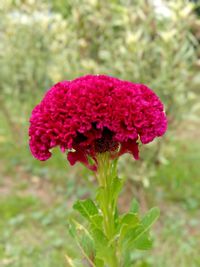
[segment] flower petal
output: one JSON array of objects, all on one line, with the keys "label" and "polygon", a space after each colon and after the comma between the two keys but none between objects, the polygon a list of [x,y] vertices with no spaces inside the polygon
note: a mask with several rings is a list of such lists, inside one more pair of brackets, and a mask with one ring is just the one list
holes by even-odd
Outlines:
[{"label": "flower petal", "polygon": [[71,165],[73,166],[76,162],[80,162],[82,163],[88,168],[93,171],[96,171],[96,165],[93,165],[89,164],[88,158],[86,153],[85,152],[81,150],[79,150],[72,152],[68,152],[67,158]]},{"label": "flower petal", "polygon": [[138,142],[137,144],[136,140],[131,140],[129,139],[128,141],[124,142],[121,143],[121,146],[118,156],[124,155],[122,154],[127,153],[131,153],[135,159],[136,160],[140,159],[139,158],[139,153]]}]

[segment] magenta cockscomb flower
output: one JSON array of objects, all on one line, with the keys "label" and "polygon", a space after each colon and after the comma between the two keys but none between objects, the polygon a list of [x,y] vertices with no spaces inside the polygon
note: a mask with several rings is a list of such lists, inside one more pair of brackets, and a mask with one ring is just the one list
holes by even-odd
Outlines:
[{"label": "magenta cockscomb flower", "polygon": [[[164,110],[163,105],[158,97],[153,91],[143,84],[138,84],[103,75],[89,75],[70,81],[64,81],[56,84],[47,92],[40,104],[35,107],[30,118],[30,127],[29,131],[31,152],[38,160],[47,160],[51,155],[51,148],[59,146],[63,152],[67,152],[69,161],[72,165],[79,161],[83,163],[88,167],[94,170],[96,169],[96,154],[110,151],[111,157],[115,158],[127,152],[131,153],[136,160],[139,157],[138,142],[145,144],[149,143],[155,138],[164,134],[167,127],[167,122]],[[92,165],[89,164],[89,157],[93,159],[95,163]]]}]

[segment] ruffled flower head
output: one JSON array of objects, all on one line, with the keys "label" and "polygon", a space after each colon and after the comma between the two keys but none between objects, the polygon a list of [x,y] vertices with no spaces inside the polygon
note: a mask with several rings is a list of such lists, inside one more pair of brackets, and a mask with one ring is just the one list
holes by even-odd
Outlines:
[{"label": "ruffled flower head", "polygon": [[[96,157],[98,153],[110,152],[111,157],[115,158],[127,152],[131,153],[135,159],[139,158],[138,142],[145,144],[149,143],[155,138],[164,134],[167,127],[167,122],[164,110],[163,105],[158,97],[153,91],[143,84],[138,84],[103,75],[87,75],[71,81],[64,81],[56,84],[47,92],[40,104],[35,107],[32,112],[29,131],[31,153],[38,159],[44,161],[51,157],[51,148],[59,146],[63,152],[67,152],[67,157],[72,166],[78,161],[83,163],[93,171],[98,167]],[[93,159],[93,164],[89,163],[89,158]]]}]

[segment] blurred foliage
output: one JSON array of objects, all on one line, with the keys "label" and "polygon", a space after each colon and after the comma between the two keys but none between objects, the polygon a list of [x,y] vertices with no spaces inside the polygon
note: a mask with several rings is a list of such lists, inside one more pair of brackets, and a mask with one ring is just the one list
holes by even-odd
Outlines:
[{"label": "blurred foliage", "polygon": [[30,97],[38,95],[38,91],[45,90],[53,83],[63,79],[71,79],[79,75],[90,73],[104,73],[137,82],[146,83],[156,91],[165,103],[170,122],[180,118],[186,109],[187,101],[194,97],[192,92],[195,75],[195,65],[197,58],[196,51],[198,43],[191,31],[191,23],[195,22],[196,18],[192,11],[193,6],[182,1],[168,1],[167,5],[171,13],[170,17],[158,14],[150,1],[99,1],[95,0],[71,1],[55,1],[38,4],[40,2],[34,1],[14,1],[15,5],[11,3],[1,7],[1,77],[1,91],[8,95],[24,98],[26,92]]}]

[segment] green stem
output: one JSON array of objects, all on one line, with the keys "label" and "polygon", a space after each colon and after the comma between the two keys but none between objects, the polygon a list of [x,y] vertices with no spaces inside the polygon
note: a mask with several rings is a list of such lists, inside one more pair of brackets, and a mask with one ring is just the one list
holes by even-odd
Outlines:
[{"label": "green stem", "polygon": [[112,160],[111,161],[109,152],[105,152],[107,153],[102,153],[97,156],[98,166],[97,178],[99,185],[103,190],[102,198],[103,199],[99,200],[99,205],[102,212],[103,218],[103,222],[104,232],[112,246],[114,253],[113,258],[112,256],[111,260],[108,264],[109,267],[119,267],[119,263],[117,255],[117,245],[115,241],[113,241],[115,233],[115,217],[116,205],[116,201],[113,196],[113,192],[114,180],[116,178],[117,174],[117,169],[116,171],[117,164],[117,160]]}]

